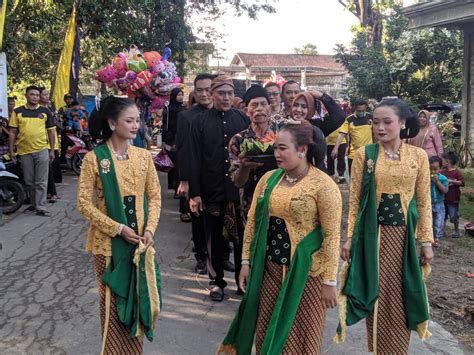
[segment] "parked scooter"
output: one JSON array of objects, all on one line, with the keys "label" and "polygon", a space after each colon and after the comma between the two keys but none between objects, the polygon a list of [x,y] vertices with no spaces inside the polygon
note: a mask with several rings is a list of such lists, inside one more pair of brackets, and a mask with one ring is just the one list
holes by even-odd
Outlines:
[{"label": "parked scooter", "polygon": [[19,209],[23,204],[26,197],[26,194],[22,184],[20,182],[20,177],[9,171],[17,164],[12,162],[8,162],[4,163],[0,161],[0,212],[5,214],[12,213]]},{"label": "parked scooter", "polygon": [[92,139],[89,135],[84,135],[80,138],[75,134],[71,131],[66,133],[67,137],[71,143],[68,147],[65,156],[66,164],[67,168],[71,169],[75,174],[80,175],[82,163],[84,157],[88,152],[94,148],[94,143]]}]

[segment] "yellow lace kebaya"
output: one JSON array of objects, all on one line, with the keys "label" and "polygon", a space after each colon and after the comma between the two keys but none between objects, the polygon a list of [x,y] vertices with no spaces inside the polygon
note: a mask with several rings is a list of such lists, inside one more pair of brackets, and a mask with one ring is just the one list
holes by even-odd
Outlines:
[{"label": "yellow lace kebaya", "polygon": [[[400,160],[395,160],[387,159],[383,149],[379,149],[375,171],[376,197],[378,207],[382,194],[399,194],[404,215],[406,221],[407,217],[408,206],[414,195],[419,216],[416,233],[416,238],[418,243],[433,242],[430,185],[430,173],[428,161],[425,150],[403,143],[400,149]],[[363,173],[365,157],[365,148],[361,147],[356,153],[352,166],[349,202],[348,233],[348,237],[351,238],[359,209]]]},{"label": "yellow lace kebaya", "polygon": [[[318,251],[313,254],[313,260],[309,276],[316,276],[322,274],[324,281],[336,280],[338,264],[342,204],[339,188],[329,176],[315,167],[311,166],[306,176],[292,187],[277,185],[271,195],[269,203],[269,215],[283,219],[286,224],[291,243],[291,255],[292,257],[299,242],[320,224],[323,231],[324,238],[322,246]],[[266,181],[274,171],[270,171],[263,176],[257,185],[250,210],[244,235],[243,251],[242,260],[250,259],[250,245],[254,236],[256,199],[263,194],[266,187]]]},{"label": "yellow lace kebaya", "polygon": [[[154,234],[159,220],[161,206],[160,185],[150,152],[140,148],[129,146],[128,151],[129,159],[119,160],[112,154],[113,162],[120,190],[121,196],[136,196],[136,214],[139,234],[142,235],[146,229]],[[111,241],[117,234],[120,224],[107,216],[102,184],[98,170],[98,164],[95,153],[91,151],[85,156],[81,170],[77,199],[78,210],[90,221],[90,225],[86,245],[86,251],[97,255],[112,256]],[[144,219],[143,200],[146,194],[148,205],[148,224],[144,227]],[[93,198],[95,193],[96,204]]]}]

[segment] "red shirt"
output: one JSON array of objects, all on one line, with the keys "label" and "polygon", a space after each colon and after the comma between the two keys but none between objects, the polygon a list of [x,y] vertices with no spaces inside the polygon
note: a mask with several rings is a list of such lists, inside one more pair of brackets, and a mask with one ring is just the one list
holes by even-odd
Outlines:
[{"label": "red shirt", "polygon": [[459,203],[460,199],[461,192],[460,190],[460,186],[464,186],[464,178],[460,171],[456,169],[450,171],[446,169],[445,169],[440,172],[444,175],[444,176],[450,180],[455,180],[460,181],[463,183],[460,185],[456,185],[449,183],[449,187],[448,192],[445,196],[445,202],[449,204],[455,204]]}]

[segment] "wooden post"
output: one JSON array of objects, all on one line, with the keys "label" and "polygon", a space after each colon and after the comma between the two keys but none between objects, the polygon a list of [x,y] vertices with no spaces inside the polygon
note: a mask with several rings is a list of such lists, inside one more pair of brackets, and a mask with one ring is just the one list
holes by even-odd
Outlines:
[{"label": "wooden post", "polygon": [[246,69],[246,89],[248,89],[251,85],[251,66],[247,66]]},{"label": "wooden post", "polygon": [[474,29],[466,26],[464,29],[464,48],[463,71],[462,105],[462,110],[461,131],[463,139],[465,140],[466,146],[469,150],[472,156],[474,156]]},{"label": "wooden post", "polygon": [[307,87],[306,82],[306,68],[302,68],[304,69],[301,69],[301,73],[300,86],[302,90],[306,90]]}]

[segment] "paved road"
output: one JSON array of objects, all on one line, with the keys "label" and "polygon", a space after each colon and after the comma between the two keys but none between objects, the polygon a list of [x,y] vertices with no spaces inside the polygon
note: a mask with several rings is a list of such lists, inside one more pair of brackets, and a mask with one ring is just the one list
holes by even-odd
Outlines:
[{"label": "paved road", "polygon": [[[4,225],[0,227],[0,276],[0,354],[99,354],[100,328],[98,313],[97,293],[90,256],[83,252],[87,225],[75,209],[75,194],[77,177],[67,176],[64,184],[58,187],[63,199],[51,206],[52,218],[39,217],[22,213],[7,217]],[[230,285],[225,302],[215,303],[208,300],[206,277],[194,274],[192,270],[194,263],[190,238],[190,225],[181,223],[171,192],[164,190],[161,220],[156,236],[157,255],[162,269],[164,309],[159,318],[155,342],[145,344],[145,354],[213,354],[218,344],[223,337],[239,303],[239,297],[234,294],[235,286],[229,276]],[[350,329],[346,345],[334,345],[330,340],[336,327],[336,313],[332,310],[327,317],[324,352],[328,354],[365,354],[365,328],[362,323]],[[433,323],[431,329],[434,335],[431,340],[423,344],[413,335],[410,350],[410,354],[463,354],[457,341],[439,325]],[[162,182],[167,178],[161,175]]]}]

